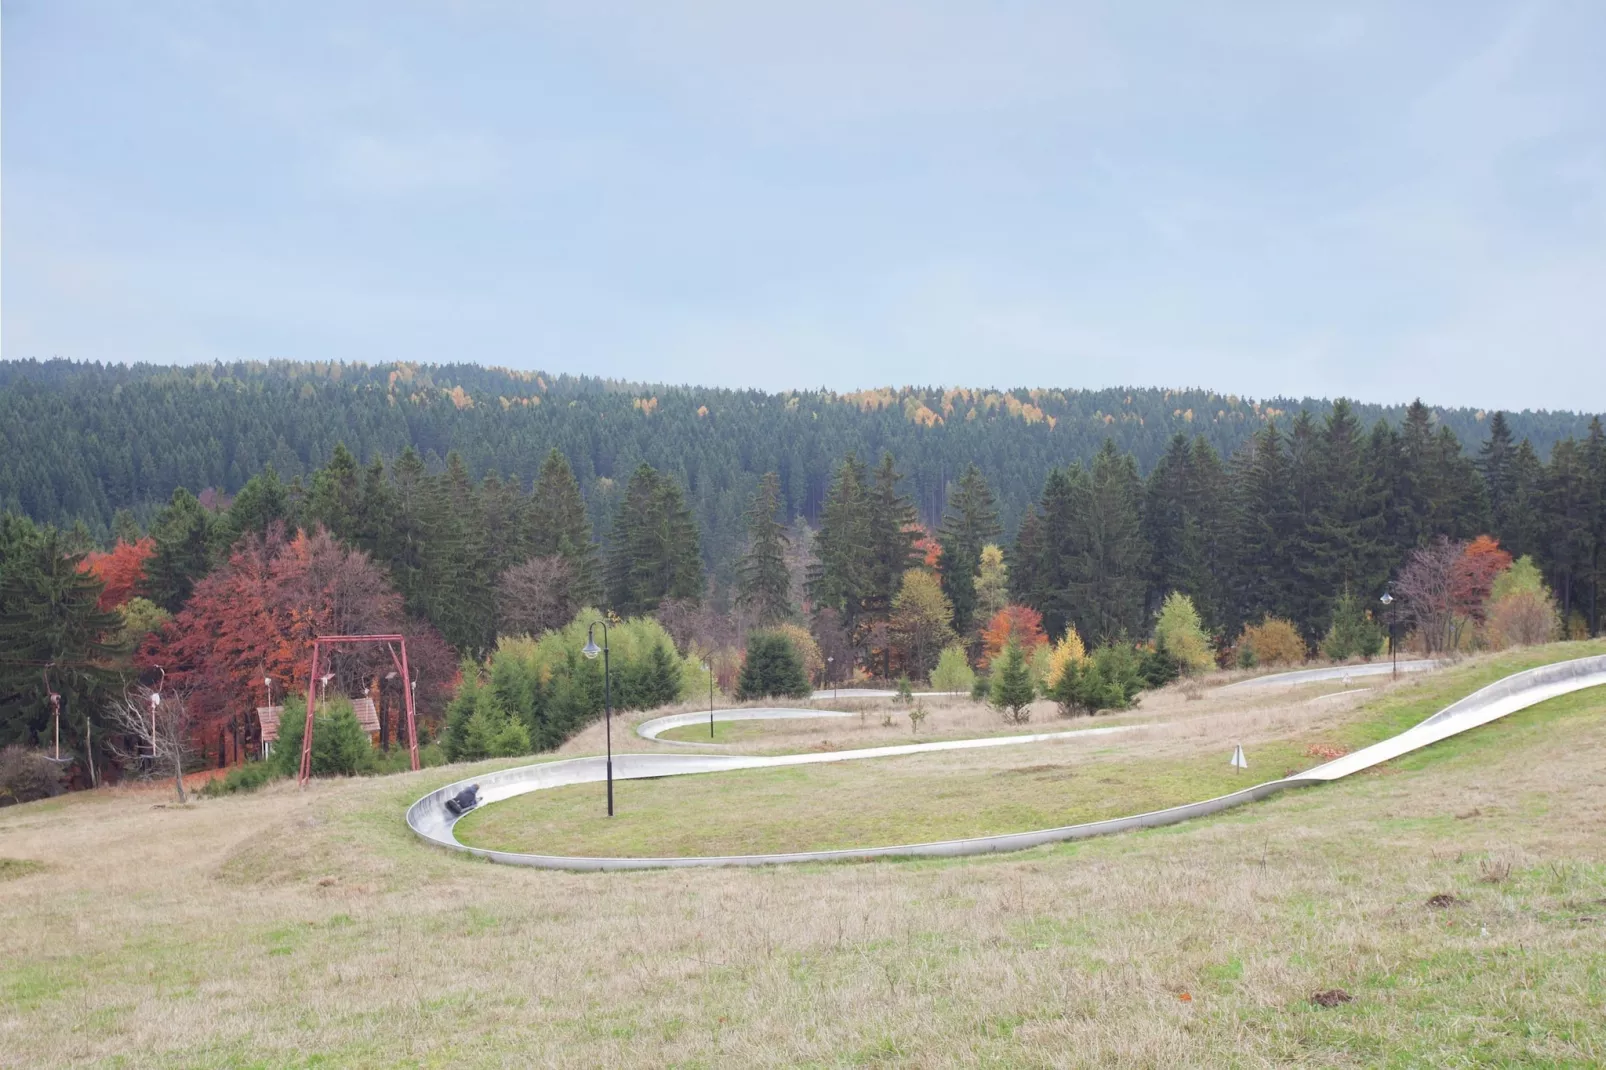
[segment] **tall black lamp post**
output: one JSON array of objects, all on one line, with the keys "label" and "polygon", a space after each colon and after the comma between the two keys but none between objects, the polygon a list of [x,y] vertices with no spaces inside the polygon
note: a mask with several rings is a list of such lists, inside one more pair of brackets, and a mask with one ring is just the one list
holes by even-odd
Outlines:
[{"label": "tall black lamp post", "polygon": [[714,739],[715,733],[714,710],[714,675],[709,661],[703,661],[703,667],[709,676],[709,719],[710,739]]},{"label": "tall black lamp post", "polygon": [[[597,620],[588,627],[588,641],[581,653],[588,659],[594,660],[600,651],[603,657],[604,669],[605,727],[607,745],[606,775],[607,779],[607,804],[608,816],[614,816],[613,776],[611,754],[611,699],[608,638],[608,627],[605,620]],[[603,628],[603,645],[599,648],[594,639],[594,630],[600,624]]]},{"label": "tall black lamp post", "polygon": [[1381,597],[1380,602],[1390,610],[1390,648],[1393,665],[1391,678],[1397,680],[1398,672],[1397,641],[1397,610],[1396,601],[1390,592],[1386,591]]}]

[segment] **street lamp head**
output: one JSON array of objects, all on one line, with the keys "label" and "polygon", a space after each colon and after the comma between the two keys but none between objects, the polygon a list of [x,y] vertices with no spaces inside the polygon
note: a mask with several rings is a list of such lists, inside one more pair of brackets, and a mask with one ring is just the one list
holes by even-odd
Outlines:
[{"label": "street lamp head", "polygon": [[398,674],[393,671],[386,674],[385,677],[386,680],[394,680]]},{"label": "street lamp head", "polygon": [[326,674],[320,677],[320,682],[326,686],[327,686],[328,682],[334,678],[334,673]]},{"label": "street lamp head", "polygon": [[1386,606],[1390,604],[1395,600],[1390,592],[1385,592],[1380,599],[1381,603]]},{"label": "street lamp head", "polygon": [[589,660],[593,660],[601,653],[601,648],[597,646],[594,640],[588,637],[588,642],[582,650],[582,654]]},{"label": "street lamp head", "polygon": [[273,682],[271,677],[264,677],[263,681],[265,686],[271,687]]}]

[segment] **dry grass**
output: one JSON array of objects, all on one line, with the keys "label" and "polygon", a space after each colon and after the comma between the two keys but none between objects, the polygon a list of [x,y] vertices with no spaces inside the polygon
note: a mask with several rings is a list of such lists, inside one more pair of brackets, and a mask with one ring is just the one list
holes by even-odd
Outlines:
[{"label": "dry grass", "polygon": [[[1606,698],[1587,692],[1556,700],[1371,774],[1184,826],[989,859],[773,869],[582,875],[500,868],[420,847],[400,823],[403,805],[461,770],[439,770],[153,809],[162,792],[98,792],[0,811],[0,856],[44,865],[0,884],[0,1066],[844,1066],[1161,1066],[1598,1065],[1606,1059]],[[1354,1000],[1320,1008],[1311,997],[1335,988]],[[1451,910],[1425,906],[1439,892],[1458,897]]]}]

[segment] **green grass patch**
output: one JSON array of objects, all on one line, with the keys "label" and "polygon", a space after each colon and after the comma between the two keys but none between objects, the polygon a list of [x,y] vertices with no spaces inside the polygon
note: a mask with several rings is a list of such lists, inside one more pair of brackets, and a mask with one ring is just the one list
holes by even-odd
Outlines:
[{"label": "green grass patch", "polygon": [[0,881],[19,878],[43,871],[45,867],[43,863],[31,860],[0,857]]},{"label": "green grass patch", "polygon": [[606,817],[603,785],[585,784],[531,793],[474,812],[455,827],[459,841],[476,846],[532,853],[632,857],[665,855],[769,853],[922,842],[1059,827],[1167,807],[1227,793],[1315,762],[1294,744],[1278,743],[1254,748],[1250,760],[1266,772],[1234,773],[1218,746],[1188,758],[1147,761],[1098,759],[1037,748],[1029,752],[943,752],[893,758],[615,782],[617,816]]}]

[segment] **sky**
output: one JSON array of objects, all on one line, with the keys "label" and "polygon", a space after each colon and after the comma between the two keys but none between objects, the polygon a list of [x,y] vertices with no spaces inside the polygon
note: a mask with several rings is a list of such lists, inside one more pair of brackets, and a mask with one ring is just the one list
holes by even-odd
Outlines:
[{"label": "sky", "polygon": [[4,356],[163,363],[245,359],[463,361],[642,380],[780,389],[890,385],[1207,387],[1253,397],[1318,395],[1494,408],[1606,409],[1606,2],[1573,2],[945,3],[929,0],[769,3],[248,0],[7,0],[0,15],[0,349]]}]

